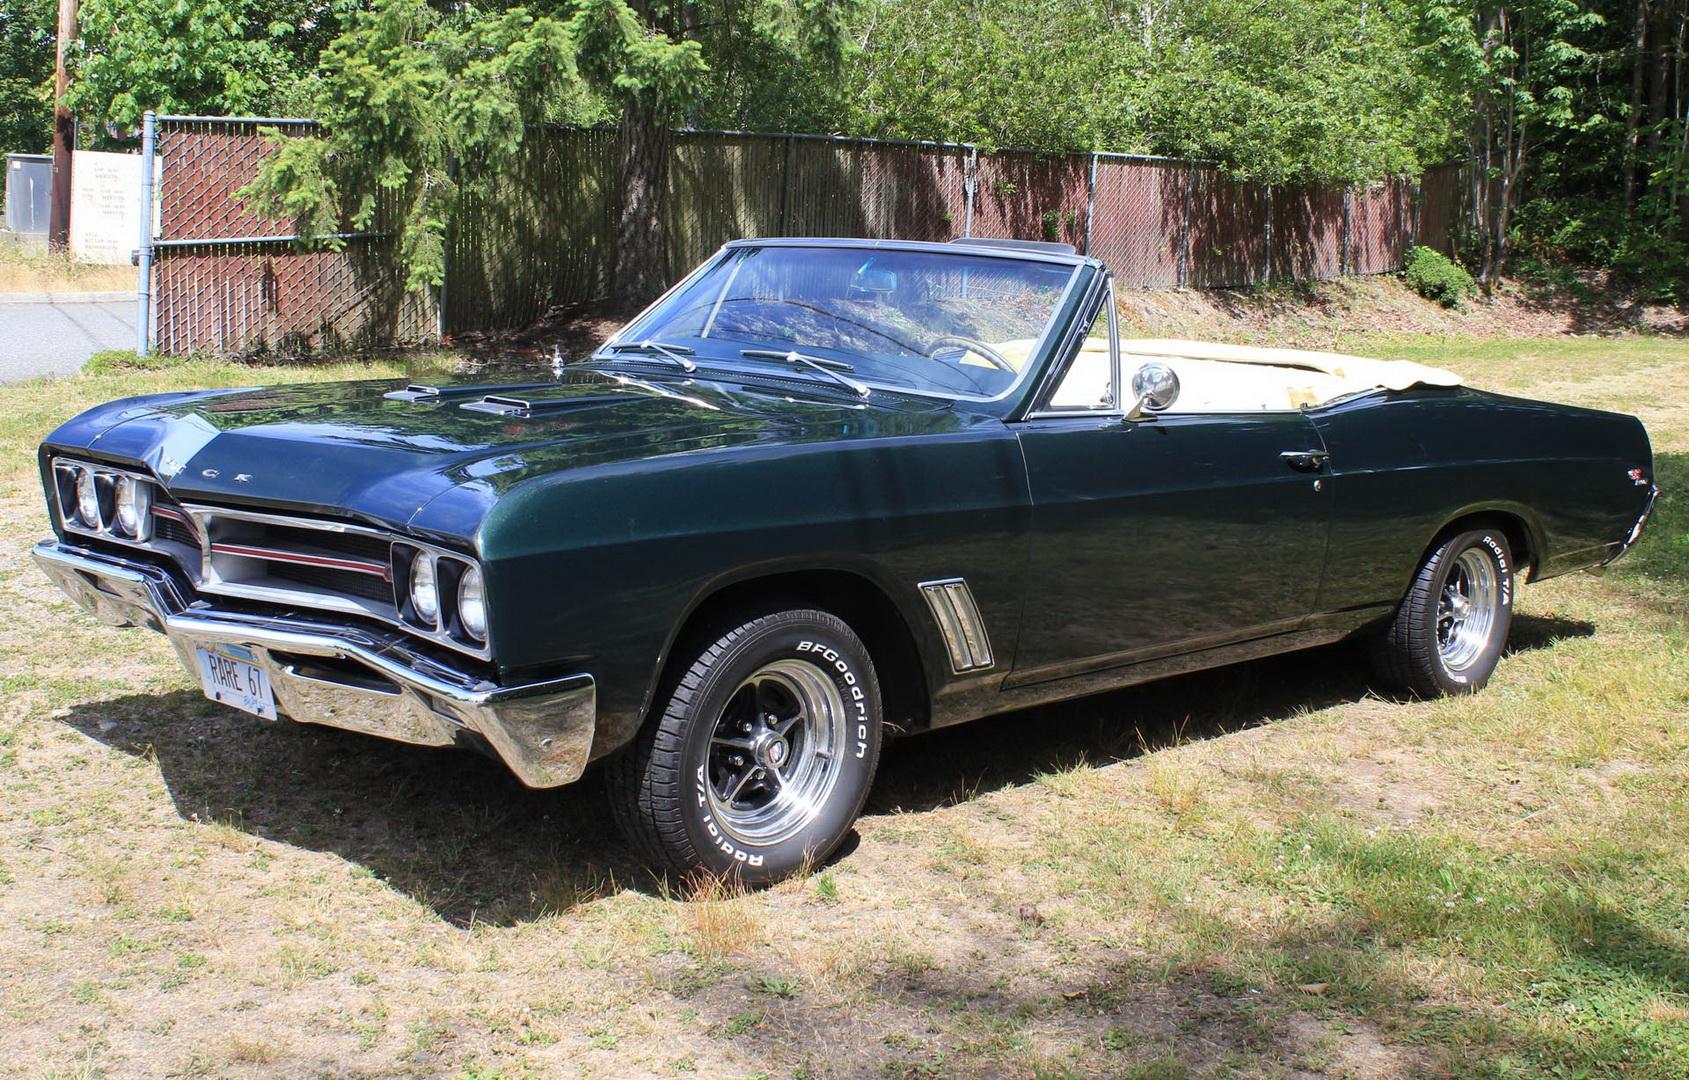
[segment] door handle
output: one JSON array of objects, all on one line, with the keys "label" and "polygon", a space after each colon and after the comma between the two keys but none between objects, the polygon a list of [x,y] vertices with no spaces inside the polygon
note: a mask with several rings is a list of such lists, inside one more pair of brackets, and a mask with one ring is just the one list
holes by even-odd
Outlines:
[{"label": "door handle", "polygon": [[1291,468],[1298,471],[1309,472],[1318,471],[1323,468],[1329,459],[1329,454],[1321,450],[1305,450],[1301,451],[1285,451],[1280,454],[1280,459]]}]

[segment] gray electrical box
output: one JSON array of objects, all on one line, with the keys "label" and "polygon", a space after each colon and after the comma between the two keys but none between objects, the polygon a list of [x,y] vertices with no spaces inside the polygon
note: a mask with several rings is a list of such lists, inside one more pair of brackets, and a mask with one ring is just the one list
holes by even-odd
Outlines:
[{"label": "gray electrical box", "polygon": [[49,228],[50,199],[52,160],[50,155],[11,153],[6,155],[5,180],[5,226],[14,233],[46,235]]}]

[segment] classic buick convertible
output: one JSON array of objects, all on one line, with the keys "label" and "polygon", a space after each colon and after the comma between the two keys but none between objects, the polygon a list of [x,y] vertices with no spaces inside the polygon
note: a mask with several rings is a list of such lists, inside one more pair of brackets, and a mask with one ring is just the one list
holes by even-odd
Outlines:
[{"label": "classic buick convertible", "polygon": [[861,809],[886,732],[905,733],[1367,633],[1384,681],[1420,696],[1475,691],[1492,675],[1508,637],[1515,584],[1610,563],[1638,538],[1654,499],[1650,442],[1636,418],[1485,393],[1436,368],[1320,353],[1121,339],[1108,269],[1057,245],[982,241],[954,244],[794,239],[730,243],[589,357],[522,385],[339,384],[165,394],[114,402],[67,421],[40,448],[40,466],[55,535],[34,551],[46,573],[102,621],[163,631],[209,697],[260,716],[335,726],[419,744],[475,746],[500,758],[528,786],[561,786],[602,762],[617,817],[638,853],[656,867],[773,880],[833,852]]}]

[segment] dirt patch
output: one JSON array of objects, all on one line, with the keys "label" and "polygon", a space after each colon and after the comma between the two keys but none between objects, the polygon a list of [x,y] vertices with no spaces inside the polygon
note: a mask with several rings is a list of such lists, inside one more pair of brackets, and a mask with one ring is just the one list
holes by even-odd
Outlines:
[{"label": "dirt patch", "polygon": [[1448,310],[1413,293],[1394,274],[1321,282],[1300,282],[1244,289],[1188,290],[1126,290],[1118,296],[1127,335],[1145,337],[1179,336],[1261,344],[1331,347],[1363,330],[1369,333],[1384,333],[1526,337],[1634,332],[1677,334],[1689,332],[1689,312],[1674,307],[1645,303],[1614,288],[1604,275],[1589,275],[1565,285],[1506,280],[1491,296]]},{"label": "dirt patch", "polygon": [[607,300],[588,303],[554,306],[531,325],[518,331],[498,333],[466,332],[449,339],[446,344],[462,349],[465,354],[464,367],[470,371],[482,371],[515,366],[524,367],[535,363],[568,362],[578,361],[600,346],[637,313],[637,309],[620,308]]}]

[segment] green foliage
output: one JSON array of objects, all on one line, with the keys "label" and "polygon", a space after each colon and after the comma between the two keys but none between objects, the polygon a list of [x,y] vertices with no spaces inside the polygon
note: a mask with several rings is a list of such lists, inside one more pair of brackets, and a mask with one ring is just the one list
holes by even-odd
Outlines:
[{"label": "green foliage", "polygon": [[1408,286],[1424,297],[1451,308],[1476,295],[1478,289],[1477,282],[1467,270],[1440,252],[1417,244],[1409,252],[1404,263],[1403,278]]},{"label": "green foliage", "polygon": [[674,40],[657,28],[649,25],[623,0],[582,0],[569,24],[572,41],[578,51],[581,73],[598,89],[619,94],[648,97],[663,113],[675,113],[691,100],[706,69],[699,41]]},{"label": "green foliage", "polygon": [[51,141],[51,83],[53,70],[56,5],[52,0],[9,0],[0,7],[0,152],[37,152],[46,150]]},{"label": "green foliage", "polygon": [[323,45],[332,37],[351,0],[83,0],[80,10],[80,37],[73,58],[73,81],[68,100],[81,121],[123,130],[137,128],[143,111],[270,115],[281,104],[296,98]]},{"label": "green foliage", "polygon": [[1400,173],[1450,156],[1456,117],[1446,98],[1431,92],[1439,77],[1433,57],[1423,52],[1414,6],[1363,5],[1327,0],[1285,5],[1240,5],[1222,0],[1176,0],[1117,11],[1080,0],[1028,5],[1006,0],[983,0],[969,6],[965,31],[955,4],[876,0],[866,17],[862,55],[851,67],[845,98],[851,105],[851,128],[865,133],[1053,150],[1098,148],[1218,159],[1239,173],[1264,180],[1362,180]]},{"label": "green foliage", "polygon": [[[440,284],[444,278],[444,236],[459,185],[483,182],[476,164],[516,154],[526,131],[564,103],[579,99],[574,46],[567,24],[517,7],[489,16],[443,17],[422,0],[381,0],[350,18],[348,30],[324,51],[313,103],[321,134],[297,136],[271,129],[277,149],[241,194],[260,213],[292,219],[303,242],[336,248],[344,231],[394,232],[411,289]],[[455,159],[469,163],[460,181],[451,164]]]}]

